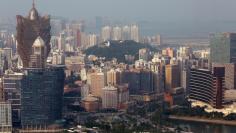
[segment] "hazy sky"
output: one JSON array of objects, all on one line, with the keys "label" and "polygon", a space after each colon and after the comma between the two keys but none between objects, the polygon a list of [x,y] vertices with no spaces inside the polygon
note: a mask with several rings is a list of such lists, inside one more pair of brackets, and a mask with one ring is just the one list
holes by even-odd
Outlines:
[{"label": "hazy sky", "polygon": [[[36,7],[41,14],[49,13],[48,14],[57,16],[61,16],[72,19],[81,19],[92,18],[96,16],[103,16],[117,19],[122,18],[122,19],[145,20],[170,21],[236,21],[236,0],[36,0]],[[0,0],[0,17],[15,17],[16,14],[21,14],[25,16],[28,12],[32,4],[32,0]]]}]

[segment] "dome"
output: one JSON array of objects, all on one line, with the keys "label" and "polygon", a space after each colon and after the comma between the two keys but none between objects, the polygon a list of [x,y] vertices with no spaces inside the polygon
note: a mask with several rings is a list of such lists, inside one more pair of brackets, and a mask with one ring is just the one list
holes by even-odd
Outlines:
[{"label": "dome", "polygon": [[90,94],[82,100],[85,102],[95,102],[99,101],[98,98],[94,97],[94,96]]},{"label": "dome", "polygon": [[32,48],[33,47],[44,47],[45,45],[45,43],[43,39],[39,36],[38,38],[37,36],[37,38],[33,44]]},{"label": "dome", "polygon": [[39,14],[38,13],[38,12],[35,7],[35,4],[33,2],[33,6],[29,13],[29,16],[30,20],[34,20],[38,19]]}]

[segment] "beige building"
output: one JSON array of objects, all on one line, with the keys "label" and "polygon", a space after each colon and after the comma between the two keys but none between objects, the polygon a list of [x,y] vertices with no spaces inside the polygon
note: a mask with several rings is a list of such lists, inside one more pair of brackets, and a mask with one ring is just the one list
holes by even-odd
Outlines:
[{"label": "beige building", "polygon": [[121,71],[112,69],[111,70],[107,72],[107,84],[115,85],[120,84],[121,80],[120,82],[121,78]]},{"label": "beige building", "polygon": [[105,80],[106,82],[105,77],[105,76],[103,72],[97,72],[89,74],[90,79],[89,83],[92,85],[90,85],[91,89],[91,94],[93,94],[93,95],[98,97],[102,97],[102,88],[106,87],[105,86]]},{"label": "beige building", "polygon": [[178,65],[166,65],[165,68],[165,87],[166,91],[171,91],[173,88],[180,87],[180,70]]},{"label": "beige building", "polygon": [[116,87],[112,86],[109,85],[109,86],[104,87],[102,90],[102,107],[105,108],[110,108],[117,109],[118,107],[118,89]]}]

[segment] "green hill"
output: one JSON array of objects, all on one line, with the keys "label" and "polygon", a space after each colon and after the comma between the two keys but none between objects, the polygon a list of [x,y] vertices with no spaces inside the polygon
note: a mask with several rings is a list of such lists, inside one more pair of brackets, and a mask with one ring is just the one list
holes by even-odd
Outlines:
[{"label": "green hill", "polygon": [[116,59],[120,62],[125,62],[125,58],[124,55],[135,55],[135,58],[138,59],[138,55],[139,49],[146,48],[150,49],[152,51],[157,51],[157,49],[150,46],[150,45],[134,42],[136,41],[110,41],[110,45],[108,46],[107,47],[107,42],[91,47],[84,51],[86,55],[94,55],[100,57],[106,57],[106,60],[110,60],[113,58],[118,58]]}]

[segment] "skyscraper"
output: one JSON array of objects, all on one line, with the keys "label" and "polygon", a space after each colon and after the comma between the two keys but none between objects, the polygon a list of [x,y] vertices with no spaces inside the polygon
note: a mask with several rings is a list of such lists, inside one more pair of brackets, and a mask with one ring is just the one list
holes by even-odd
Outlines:
[{"label": "skyscraper", "polygon": [[46,61],[50,50],[50,20],[49,16],[40,17],[36,9],[34,3],[32,9],[31,9],[28,17],[24,18],[20,16],[17,16],[17,40],[19,44],[17,50],[23,62],[23,77],[22,77],[20,94],[19,98],[21,99],[21,114],[20,112],[21,120],[21,125],[23,128],[29,126],[34,127],[43,126],[47,126],[53,124],[56,120],[60,120],[62,116],[62,107],[63,91],[65,74],[64,71],[64,66],[54,65],[46,65]]},{"label": "skyscraper", "polygon": [[210,37],[210,58],[212,63],[236,63],[236,33],[217,33],[215,34],[211,34]]},{"label": "skyscraper", "polygon": [[137,41],[135,42],[139,42],[139,27],[136,25],[132,25],[130,29],[131,39],[132,40]]},{"label": "skyscraper", "polygon": [[48,125],[53,124],[56,120],[60,120],[62,115],[62,102],[63,94],[64,78],[65,76],[63,67],[49,66],[48,67],[43,69],[39,68],[26,68],[24,71],[24,78],[22,79],[21,100],[21,125],[24,126],[30,125],[34,126],[39,125]]},{"label": "skyscraper", "polygon": [[47,57],[50,51],[50,41],[51,37],[50,32],[51,27],[50,24],[50,17],[48,16],[41,17],[35,7],[35,4],[33,4],[33,6],[29,13],[30,14],[26,17],[23,17],[19,15],[17,15],[17,43],[18,41],[17,51],[21,58],[23,63],[23,67],[28,67],[29,65],[30,60],[30,56],[32,53],[32,46],[37,37],[39,36],[44,40],[47,51],[46,52]]}]

